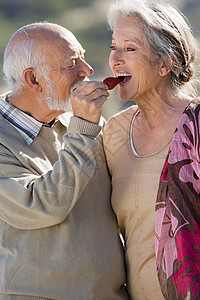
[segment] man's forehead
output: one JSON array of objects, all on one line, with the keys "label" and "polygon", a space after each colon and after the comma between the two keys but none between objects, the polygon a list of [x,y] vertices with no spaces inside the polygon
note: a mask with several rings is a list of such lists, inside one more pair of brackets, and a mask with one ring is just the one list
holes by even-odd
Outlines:
[{"label": "man's forehead", "polygon": [[72,46],[72,44],[69,48],[69,53],[68,51],[69,55],[69,59],[68,57],[69,60],[74,58],[78,58],[80,55],[84,55],[85,51],[85,49],[83,49],[83,47],[79,44],[80,45],[79,47],[75,46]]}]

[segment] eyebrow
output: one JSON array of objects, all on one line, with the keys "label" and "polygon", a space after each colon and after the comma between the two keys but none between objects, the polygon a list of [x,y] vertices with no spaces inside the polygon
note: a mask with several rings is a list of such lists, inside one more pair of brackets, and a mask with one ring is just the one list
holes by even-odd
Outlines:
[{"label": "eyebrow", "polygon": [[74,59],[77,59],[81,53],[81,55],[84,54],[85,54],[86,50],[82,48],[83,49],[80,49],[79,53],[75,53],[70,56],[66,61],[66,62],[70,61]]},{"label": "eyebrow", "polygon": [[66,62],[70,61],[74,59],[77,59],[78,57],[78,55],[71,55],[67,60],[66,58]]}]

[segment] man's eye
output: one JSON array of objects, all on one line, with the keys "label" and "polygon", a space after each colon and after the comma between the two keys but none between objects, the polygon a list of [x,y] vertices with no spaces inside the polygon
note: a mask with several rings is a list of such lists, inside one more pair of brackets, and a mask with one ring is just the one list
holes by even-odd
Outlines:
[{"label": "man's eye", "polygon": [[116,50],[116,47],[112,45],[110,47],[111,50]]},{"label": "man's eye", "polygon": [[70,63],[69,68],[71,68],[75,67],[76,63],[76,60],[74,58],[71,62],[71,65]]}]

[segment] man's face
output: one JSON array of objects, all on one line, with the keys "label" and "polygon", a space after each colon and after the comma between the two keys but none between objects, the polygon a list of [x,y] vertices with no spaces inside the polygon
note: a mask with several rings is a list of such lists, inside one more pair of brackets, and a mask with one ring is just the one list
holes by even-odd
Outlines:
[{"label": "man's face", "polygon": [[69,103],[69,98],[70,94],[77,85],[84,80],[89,76],[93,74],[93,70],[91,66],[87,64],[84,58],[84,50],[80,44],[72,34],[67,31],[58,39],[49,47],[49,44],[46,44],[44,49],[50,62],[50,69],[49,74],[46,78],[46,84],[45,95],[42,96],[43,100],[45,98],[50,109],[63,110],[67,110],[70,108]]},{"label": "man's face", "polygon": [[[72,109],[70,101],[70,97],[66,97],[66,99],[62,99],[62,101],[60,101],[58,96],[54,89],[54,84],[52,80],[46,74],[46,90],[45,94],[42,95],[37,98],[42,102],[45,102],[50,110],[63,111],[72,111]],[[71,85],[70,94],[76,86],[76,84]]]}]

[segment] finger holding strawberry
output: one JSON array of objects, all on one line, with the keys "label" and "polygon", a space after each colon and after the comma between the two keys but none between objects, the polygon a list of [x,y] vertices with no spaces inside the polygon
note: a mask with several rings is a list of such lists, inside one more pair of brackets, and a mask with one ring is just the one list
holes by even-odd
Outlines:
[{"label": "finger holding strawberry", "polygon": [[77,88],[71,93],[70,99],[74,116],[76,116],[86,120],[90,122],[96,123],[98,124],[99,123],[102,112],[102,106],[109,96],[108,89],[108,88],[103,82],[97,81],[83,81],[83,82],[79,84]]}]

